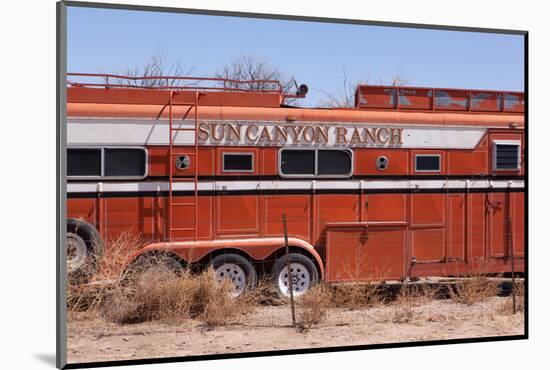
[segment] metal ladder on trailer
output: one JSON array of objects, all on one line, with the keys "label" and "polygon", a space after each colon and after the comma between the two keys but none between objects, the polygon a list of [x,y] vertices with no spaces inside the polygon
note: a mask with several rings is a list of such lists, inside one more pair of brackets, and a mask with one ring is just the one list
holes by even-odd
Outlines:
[{"label": "metal ladder on trailer", "polygon": [[[175,92],[170,89],[169,96],[169,176],[168,209],[169,212],[167,229],[168,233],[168,241],[174,241],[174,232],[192,232],[193,240],[197,242],[198,232],[198,160],[199,154],[198,131],[198,104],[200,92],[195,91],[195,98],[193,102],[178,102],[177,105],[188,106],[189,110],[194,109],[194,127],[174,127],[173,116],[173,108],[174,104],[173,97]],[[194,139],[194,153],[175,151],[174,137],[179,132],[183,132],[192,130]],[[174,201],[174,183],[193,183],[193,201],[181,202]],[[189,156],[191,160],[189,165],[194,168],[193,177],[176,177],[174,173],[175,163],[176,158],[183,155]],[[174,221],[175,209],[181,207],[192,208],[193,221],[191,227],[174,227]],[[183,119],[187,118],[187,112]]]}]

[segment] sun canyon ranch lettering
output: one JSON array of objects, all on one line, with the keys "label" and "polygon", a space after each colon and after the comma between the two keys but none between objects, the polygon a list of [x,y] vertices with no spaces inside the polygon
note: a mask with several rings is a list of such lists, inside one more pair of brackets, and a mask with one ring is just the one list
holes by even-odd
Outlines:
[{"label": "sun canyon ranch lettering", "polygon": [[373,127],[363,127],[355,126],[347,127],[336,125],[306,125],[251,123],[211,123],[201,122],[199,125],[198,138],[201,143],[239,143],[264,145],[307,144],[324,146],[329,144],[363,146],[383,146],[387,145],[396,146],[403,144],[403,128]]}]

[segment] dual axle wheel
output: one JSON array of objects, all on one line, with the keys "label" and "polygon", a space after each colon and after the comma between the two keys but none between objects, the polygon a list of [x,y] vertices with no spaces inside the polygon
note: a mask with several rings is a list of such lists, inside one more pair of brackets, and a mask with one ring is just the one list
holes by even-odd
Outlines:
[{"label": "dual axle wheel", "polygon": [[[67,220],[67,268],[69,283],[74,284],[86,283],[97,271],[103,255],[103,244],[97,230],[91,225],[82,220],[71,219]],[[289,253],[276,260],[270,272],[274,283],[280,295],[290,297],[290,285],[292,285],[294,296],[299,296],[303,294],[311,287],[318,282],[319,274],[317,267],[309,258],[304,255],[296,253]],[[229,280],[234,286],[233,296],[238,296],[247,290],[253,290],[257,284],[257,272],[251,262],[243,256],[233,253],[226,253],[214,257],[210,262],[218,281]],[[152,266],[165,267],[172,271],[178,271],[184,269],[181,261],[171,255],[156,254],[154,255],[144,255],[134,262],[127,271],[130,274],[141,271]],[[123,276],[124,280],[130,276]]]},{"label": "dual axle wheel", "polygon": [[[303,255],[295,253],[291,253],[278,259],[274,264],[271,273],[273,281],[280,295],[290,297],[289,278],[293,287],[294,297],[302,295],[312,286],[318,282],[319,274],[316,266],[310,259]],[[236,297],[247,291],[254,290],[257,285],[257,272],[249,260],[239,254],[227,253],[215,257],[210,261],[210,265],[213,269],[215,278],[220,282],[229,281],[233,287],[232,296]],[[150,267],[164,267],[170,271],[177,272],[183,270],[183,265],[174,257],[167,255],[144,255],[133,264],[125,275],[124,279],[130,279],[135,273],[139,273]]]},{"label": "dual axle wheel", "polygon": [[[310,259],[303,255],[295,253],[291,253],[280,258],[275,262],[271,271],[271,275],[279,294],[288,297],[290,296],[290,284],[292,284],[294,296],[299,296],[303,294],[312,286],[318,282],[319,274],[316,266]],[[252,290],[256,287],[257,281],[257,274],[252,264],[245,258],[236,254],[223,254],[214,258],[211,263],[218,281],[228,279],[234,284],[234,296],[238,296],[246,290]]]}]

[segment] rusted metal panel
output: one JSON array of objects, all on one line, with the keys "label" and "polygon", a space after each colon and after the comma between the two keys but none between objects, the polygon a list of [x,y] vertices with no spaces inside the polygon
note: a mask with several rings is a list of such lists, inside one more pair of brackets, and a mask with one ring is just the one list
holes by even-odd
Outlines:
[{"label": "rusted metal panel", "polygon": [[504,112],[523,113],[524,111],[524,93],[506,92],[504,94]]},{"label": "rusted metal panel", "polygon": [[426,88],[399,88],[398,92],[399,96],[399,109],[410,109],[427,110],[432,109],[433,101],[432,96],[433,92],[432,89]]},{"label": "rusted metal panel", "polygon": [[364,107],[373,108],[396,108],[397,102],[397,89],[390,87],[366,86],[359,86],[357,91],[356,98],[356,106],[359,108],[366,108]]},{"label": "rusted metal panel", "polygon": [[502,111],[503,104],[502,103],[503,97],[502,93],[478,92],[472,92],[470,101],[471,111],[494,112],[498,112]]},{"label": "rusted metal panel", "polygon": [[[162,90],[134,89],[109,89],[78,87],[67,88],[67,98],[70,103],[122,104],[141,105],[156,105],[165,106],[169,101],[169,96],[168,91]],[[201,96],[201,106],[224,106],[278,108],[281,104],[281,95],[277,93],[249,92],[227,92],[211,91]],[[173,104],[178,105],[191,105],[196,91],[179,91],[174,93]]]},{"label": "rusted metal panel", "polygon": [[489,113],[524,113],[524,94],[520,92],[496,91],[417,87],[381,86],[359,85],[356,92],[356,108],[363,109],[417,110],[422,111],[480,112]]},{"label": "rusted metal panel", "polygon": [[448,248],[446,254],[447,261],[464,261],[465,257],[465,226],[466,222],[465,205],[465,194],[449,194],[447,197],[447,238]]},{"label": "rusted metal panel", "polygon": [[425,229],[415,229],[411,231],[412,237],[412,256],[419,262],[443,262],[445,255],[445,228],[427,228]]},{"label": "rusted metal panel", "polygon": [[389,226],[371,226],[367,223],[358,222],[338,225],[338,224],[327,225],[326,270],[326,277],[329,282],[363,281],[374,280],[401,279],[405,274],[405,229],[401,227]]},{"label": "rusted metal panel", "polygon": [[434,108],[440,110],[467,111],[469,107],[469,92],[460,90],[450,90],[436,89],[434,95]]}]

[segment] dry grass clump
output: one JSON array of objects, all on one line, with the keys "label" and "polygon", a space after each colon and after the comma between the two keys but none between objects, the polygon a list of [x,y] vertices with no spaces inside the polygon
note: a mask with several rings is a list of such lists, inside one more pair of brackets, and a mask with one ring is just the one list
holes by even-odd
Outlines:
[{"label": "dry grass clump", "polygon": [[231,295],[233,287],[230,282],[225,281],[220,283],[215,280],[212,268],[198,275],[193,275],[186,270],[180,276],[164,268],[159,269],[151,268],[143,272],[128,285],[119,287],[114,291],[109,300],[102,309],[103,316],[109,320],[122,324],[137,323],[154,320],[158,320],[173,324],[180,324],[187,319],[198,319],[210,326],[224,325],[251,311],[252,305],[246,295],[234,299]]},{"label": "dry grass clump", "polygon": [[349,283],[349,284],[334,285],[331,290],[331,305],[335,307],[340,307],[353,310],[368,307],[372,307],[384,303],[388,299],[386,289],[383,284],[375,283]]},{"label": "dry grass clump", "polygon": [[522,282],[517,282],[516,285],[515,289],[517,300],[517,307],[518,311],[523,312],[525,309],[525,285],[524,281],[520,281]]},{"label": "dry grass clump", "polygon": [[393,312],[392,322],[397,323],[408,323],[412,321],[414,317],[414,312],[413,307],[419,305],[419,299],[421,291],[417,285],[403,284],[400,288],[398,293],[395,299],[394,304],[395,308]]},{"label": "dry grass clump", "polygon": [[320,284],[313,287],[296,300],[297,320],[298,329],[303,332],[308,331],[312,326],[320,323],[325,318],[331,299],[331,291],[325,286]]},{"label": "dry grass clump", "polygon": [[120,234],[117,239],[111,241],[105,249],[104,254],[97,273],[93,277],[92,281],[111,280],[115,280],[119,278],[123,271],[131,256],[144,245],[146,241],[141,234],[137,234],[129,231],[127,231]]},{"label": "dry grass clump", "polygon": [[488,276],[481,274],[469,276],[463,280],[457,282],[453,287],[449,286],[448,289],[451,299],[458,303],[469,305],[484,301],[499,294],[500,290],[500,282],[499,278],[489,278]]},{"label": "dry grass clump", "polygon": [[[383,323],[391,322],[398,324],[409,323],[413,322],[417,324],[424,311],[423,309],[415,310],[415,308],[420,307],[432,301],[441,297],[441,286],[432,282],[420,282],[407,282],[390,287],[386,287],[384,294],[384,303],[388,305],[392,309],[386,312],[388,313],[375,319],[376,322]],[[433,314],[425,318],[429,321],[449,321],[445,315]]]},{"label": "dry grass clump", "polygon": [[247,297],[253,304],[269,306],[276,306],[285,305],[289,303],[288,299],[284,298],[280,295],[276,286],[273,282],[273,279],[269,276],[263,276],[258,280],[255,290],[247,292]]},{"label": "dry grass clump", "polygon": [[107,285],[97,284],[90,284],[86,285],[68,285],[66,294],[67,302],[67,309],[68,313],[81,312],[95,312],[105,301],[105,299],[111,289],[111,287]]},{"label": "dry grass clump", "polygon": [[109,297],[101,308],[101,315],[111,321],[123,324],[131,324],[154,320],[178,321],[183,318],[183,313],[187,313],[189,304],[185,284],[181,284],[177,276],[165,269],[150,268],[139,275],[128,285],[119,285],[115,287]]},{"label": "dry grass clump", "polygon": [[248,292],[245,292],[237,297],[232,296],[234,288],[232,282],[225,280],[219,283],[214,277],[214,270],[210,268],[199,275],[188,277],[191,287],[190,298],[192,303],[189,312],[190,317],[199,319],[209,326],[222,326],[234,321],[240,317],[250,313],[254,310],[254,295]]},{"label": "dry grass clump", "polygon": [[197,319],[210,326],[223,325],[252,310],[255,299],[261,299],[250,294],[245,294],[238,298],[232,298],[231,293],[233,288],[230,282],[216,282],[212,268],[194,276],[189,271],[177,272],[181,267],[178,261],[163,254],[149,256],[128,270],[123,271],[132,255],[142,246],[145,240],[141,236],[126,231],[109,243],[98,271],[93,276],[90,283],[82,285],[68,285],[67,290],[67,306],[70,317],[76,317],[75,314],[99,314],[111,321],[123,324],[160,320],[170,323],[177,324],[189,319]]},{"label": "dry grass clump", "polygon": [[[523,281],[519,281],[521,282],[516,282],[515,288],[516,300],[516,313],[520,313],[524,312],[525,308],[525,293],[524,288],[525,286]],[[496,312],[501,315],[514,315],[513,304],[513,298],[514,297],[510,296],[496,308]],[[513,291],[509,292],[512,296]]]},{"label": "dry grass clump", "polygon": [[69,312],[91,312],[95,311],[103,305],[107,296],[116,288],[116,282],[120,276],[126,264],[135,251],[142,247],[145,241],[141,235],[130,232],[123,232],[118,238],[109,242],[102,259],[96,271],[92,277],[90,283],[81,285],[67,285],[67,307]]}]

